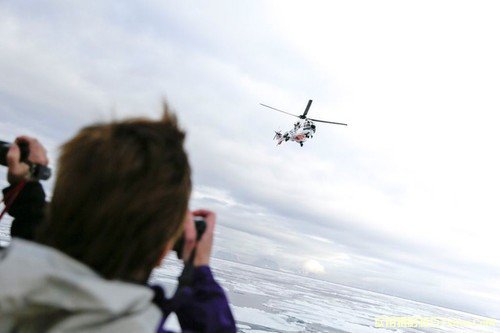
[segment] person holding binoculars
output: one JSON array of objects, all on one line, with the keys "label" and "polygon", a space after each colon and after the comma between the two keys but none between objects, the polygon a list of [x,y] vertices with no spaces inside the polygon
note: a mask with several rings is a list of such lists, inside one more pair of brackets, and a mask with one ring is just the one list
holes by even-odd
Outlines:
[{"label": "person holding binoculars", "polygon": [[[77,135],[62,146],[51,203],[46,204],[43,188],[33,175],[33,165],[48,166],[47,152],[35,138],[21,136],[8,149],[5,159],[8,166],[8,180],[11,186],[3,191],[6,197],[17,188],[17,196],[7,211],[15,218],[11,229],[12,239],[8,247],[0,251],[0,332],[163,332],[165,318],[172,312],[176,313],[183,332],[236,332],[235,322],[223,290],[213,278],[209,265],[216,219],[215,212],[202,209],[189,212],[188,205],[191,189],[191,173],[188,158],[183,146],[185,133],[178,128],[176,117],[165,107],[162,120],[134,119],[84,127]],[[162,288],[157,286],[151,287],[147,284],[153,270],[174,247],[178,242],[178,256],[183,258],[186,266],[178,289],[173,298],[166,298]],[[194,217],[204,219],[203,228],[195,228]],[[23,160],[21,145],[29,148],[29,155]]]}]

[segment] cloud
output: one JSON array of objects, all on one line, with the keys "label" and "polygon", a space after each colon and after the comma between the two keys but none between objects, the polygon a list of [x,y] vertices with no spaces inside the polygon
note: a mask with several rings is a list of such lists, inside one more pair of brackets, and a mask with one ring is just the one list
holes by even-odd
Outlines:
[{"label": "cloud", "polygon": [[306,274],[312,274],[316,275],[316,274],[320,275],[325,273],[325,269],[318,261],[313,259],[308,259],[310,260],[306,260],[303,264],[303,269]]}]

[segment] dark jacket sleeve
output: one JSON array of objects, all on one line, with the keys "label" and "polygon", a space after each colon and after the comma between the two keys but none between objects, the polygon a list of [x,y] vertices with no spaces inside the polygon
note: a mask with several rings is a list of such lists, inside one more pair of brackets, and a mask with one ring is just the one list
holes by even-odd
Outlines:
[{"label": "dark jacket sleeve", "polygon": [[[8,212],[14,219],[11,226],[11,236],[30,240],[34,240],[35,230],[43,220],[45,215],[45,209],[46,205],[45,198],[45,193],[42,186],[39,182],[28,182],[20,192],[10,208]],[[4,198],[14,187],[13,185],[3,189]]]},{"label": "dark jacket sleeve", "polygon": [[202,266],[195,269],[194,273],[193,288],[193,292],[191,302],[185,302],[175,311],[183,331],[191,331],[209,333],[215,332],[226,333],[231,333],[236,332],[236,325],[233,316],[229,307],[228,301],[222,288],[215,280],[209,267],[207,266]]},{"label": "dark jacket sleeve", "polygon": [[157,286],[152,287],[155,292],[155,302],[163,312],[164,316],[157,333],[169,333],[163,330],[163,324],[167,317],[171,312],[175,312],[183,332],[186,333],[196,332],[201,333],[236,333],[236,325],[223,289],[214,279],[209,266],[201,266],[194,270],[193,287],[185,287],[171,299],[165,298],[164,293],[161,287]]}]

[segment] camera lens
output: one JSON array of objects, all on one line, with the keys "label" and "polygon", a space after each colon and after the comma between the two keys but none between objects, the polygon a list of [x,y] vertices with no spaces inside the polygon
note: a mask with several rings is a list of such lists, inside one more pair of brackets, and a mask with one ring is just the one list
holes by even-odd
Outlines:
[{"label": "camera lens", "polygon": [[10,143],[2,141],[0,141],[0,165],[2,165],[7,166],[7,162],[6,158],[10,145]]}]

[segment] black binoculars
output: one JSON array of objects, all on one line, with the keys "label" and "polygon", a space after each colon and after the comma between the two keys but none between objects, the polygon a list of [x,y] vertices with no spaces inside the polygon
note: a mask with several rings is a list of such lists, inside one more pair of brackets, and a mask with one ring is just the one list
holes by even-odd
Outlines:
[{"label": "black binoculars", "polygon": [[[25,163],[29,165],[32,178],[39,180],[46,180],[50,178],[51,174],[51,169],[46,166],[41,165],[32,163],[28,160],[29,154],[29,146],[27,142],[22,142],[21,140],[18,144],[21,154],[20,161]],[[11,143],[3,141],[0,141],[0,165],[7,166],[7,154],[11,145]]]}]

